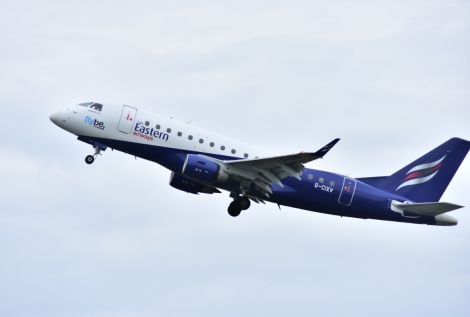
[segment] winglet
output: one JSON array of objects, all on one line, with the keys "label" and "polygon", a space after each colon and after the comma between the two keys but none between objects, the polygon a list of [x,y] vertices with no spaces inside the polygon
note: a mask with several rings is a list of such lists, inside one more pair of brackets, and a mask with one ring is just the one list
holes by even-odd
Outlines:
[{"label": "winglet", "polygon": [[329,152],[334,145],[339,142],[340,138],[337,138],[335,139],[326,145],[316,152],[313,154],[321,158]]}]

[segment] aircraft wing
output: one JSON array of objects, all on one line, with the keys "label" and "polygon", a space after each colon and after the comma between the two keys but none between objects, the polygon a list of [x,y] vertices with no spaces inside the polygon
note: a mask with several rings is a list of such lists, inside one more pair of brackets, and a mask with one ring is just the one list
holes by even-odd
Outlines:
[{"label": "aircraft wing", "polygon": [[281,180],[287,177],[294,177],[299,180],[302,172],[304,168],[304,164],[322,157],[340,140],[337,138],[320,149],[315,152],[303,152],[296,154],[255,159],[247,159],[231,161],[222,161],[224,165],[228,170],[230,174],[238,176],[240,183],[240,189],[243,194],[249,195],[252,190],[253,185],[257,191],[268,197],[272,192],[271,187],[273,183],[283,187]]}]

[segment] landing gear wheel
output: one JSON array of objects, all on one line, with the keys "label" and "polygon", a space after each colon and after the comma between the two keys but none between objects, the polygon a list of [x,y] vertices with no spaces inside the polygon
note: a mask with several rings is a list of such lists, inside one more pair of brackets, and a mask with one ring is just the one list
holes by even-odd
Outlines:
[{"label": "landing gear wheel", "polygon": [[234,201],[229,205],[228,210],[228,212],[230,216],[235,217],[239,216],[242,210],[239,205],[236,201]]},{"label": "landing gear wheel", "polygon": [[85,160],[86,164],[93,164],[98,155],[101,155],[101,151],[105,151],[106,150],[106,146],[103,145],[98,143],[94,143],[93,147],[95,151],[94,155],[90,155],[86,156]]},{"label": "landing gear wheel", "polygon": [[230,204],[228,208],[228,212],[230,216],[235,217],[239,216],[241,212],[241,211],[249,209],[249,208],[251,204],[250,200],[246,197],[240,196],[236,197],[234,197],[234,199]]},{"label": "landing gear wheel", "polygon": [[241,210],[246,210],[250,208],[251,203],[249,199],[245,197],[242,197],[238,199],[237,198],[236,202]]},{"label": "landing gear wheel", "polygon": [[94,156],[90,155],[89,155],[87,156],[86,156],[85,160],[86,164],[91,164],[93,163],[95,159]]}]

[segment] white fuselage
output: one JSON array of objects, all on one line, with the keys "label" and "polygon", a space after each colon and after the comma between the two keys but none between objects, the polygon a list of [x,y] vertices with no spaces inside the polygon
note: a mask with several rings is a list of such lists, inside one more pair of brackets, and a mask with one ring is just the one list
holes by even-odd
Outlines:
[{"label": "white fuselage", "polygon": [[158,146],[168,148],[239,159],[266,156],[266,152],[254,147],[238,141],[191,125],[174,119],[154,114],[133,107],[105,104],[98,110],[90,107],[91,103],[69,107],[66,111],[52,115],[51,120],[62,128],[78,136],[122,141],[126,142]]}]

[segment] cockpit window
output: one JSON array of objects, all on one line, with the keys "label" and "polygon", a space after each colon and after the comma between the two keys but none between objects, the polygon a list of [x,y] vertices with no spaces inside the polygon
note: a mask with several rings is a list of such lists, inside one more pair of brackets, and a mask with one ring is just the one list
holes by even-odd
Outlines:
[{"label": "cockpit window", "polygon": [[103,107],[103,105],[98,103],[94,103],[89,107],[92,109],[99,111],[101,111]]},{"label": "cockpit window", "polygon": [[92,102],[89,102],[85,103],[80,103],[78,106],[86,107],[93,110],[98,111],[102,111],[103,105],[98,103]]}]

